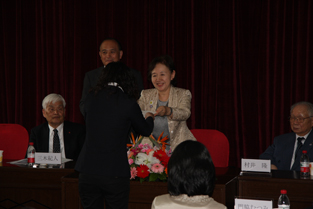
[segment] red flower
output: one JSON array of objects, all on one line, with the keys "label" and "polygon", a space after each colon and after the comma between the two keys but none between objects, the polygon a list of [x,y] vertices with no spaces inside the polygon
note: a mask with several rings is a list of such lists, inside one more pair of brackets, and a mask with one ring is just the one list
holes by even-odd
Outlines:
[{"label": "red flower", "polygon": [[137,168],[137,177],[144,178],[148,177],[150,173],[149,173],[148,169],[149,170],[148,166],[142,164],[138,167]]},{"label": "red flower", "polygon": [[163,164],[166,168],[170,157],[168,157],[166,153],[162,150],[157,150],[159,151],[154,152],[153,156],[160,160],[162,164]]},{"label": "red flower", "polygon": [[161,150],[158,150],[154,152],[153,156],[155,157],[161,161],[162,161],[162,159],[166,156],[167,156],[165,152]]},{"label": "red flower", "polygon": [[138,147],[137,148],[130,150],[133,152],[133,156],[136,156],[140,151]]},{"label": "red flower", "polygon": [[164,166],[167,167],[169,159],[171,158],[167,156],[167,155],[163,157],[161,161]]}]

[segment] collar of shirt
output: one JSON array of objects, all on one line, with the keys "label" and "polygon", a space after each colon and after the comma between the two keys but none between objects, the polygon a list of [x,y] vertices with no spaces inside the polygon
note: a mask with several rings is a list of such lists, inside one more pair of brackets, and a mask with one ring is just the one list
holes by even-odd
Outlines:
[{"label": "collar of shirt", "polygon": [[298,144],[297,139],[299,137],[304,137],[304,140],[302,140],[302,144],[304,144],[306,139],[312,130],[312,128],[309,133],[308,133],[304,136],[300,136],[296,134],[295,140],[294,149],[291,162],[290,168],[291,170],[295,160],[295,154],[297,147],[297,142]]},{"label": "collar of shirt", "polygon": [[[64,123],[60,124],[57,128],[55,128],[58,130],[59,136],[61,131],[63,132]],[[49,133],[53,135],[54,134],[53,130],[56,129],[54,128],[51,126],[50,125],[50,124],[48,124],[50,132]]]},{"label": "collar of shirt", "polygon": [[297,140],[299,137],[303,137],[304,139],[303,141],[302,139],[302,144],[306,143],[305,142],[305,141],[312,130],[312,129],[304,136],[300,136],[296,134],[296,140],[295,140],[297,144]]}]

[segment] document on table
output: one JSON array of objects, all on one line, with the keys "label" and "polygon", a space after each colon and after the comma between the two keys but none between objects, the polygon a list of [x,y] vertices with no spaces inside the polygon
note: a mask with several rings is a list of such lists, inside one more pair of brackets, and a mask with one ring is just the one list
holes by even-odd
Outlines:
[{"label": "document on table", "polygon": [[11,164],[22,165],[26,165],[27,163],[27,158],[19,160],[9,162],[7,162]]},{"label": "document on table", "polygon": [[[9,162],[7,163],[18,165],[27,165],[28,161],[28,159],[26,158],[24,159],[18,160]],[[62,163],[66,163],[67,162],[72,161],[72,159],[68,159],[62,158],[61,161]]]}]

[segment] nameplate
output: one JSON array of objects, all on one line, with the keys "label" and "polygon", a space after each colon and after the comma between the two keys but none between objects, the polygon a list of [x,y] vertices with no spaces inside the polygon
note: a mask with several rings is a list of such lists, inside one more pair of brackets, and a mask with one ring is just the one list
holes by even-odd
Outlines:
[{"label": "nameplate", "polygon": [[271,200],[261,200],[243,199],[235,198],[235,209],[269,209],[273,209],[273,204]]},{"label": "nameplate", "polygon": [[266,172],[270,173],[271,171],[271,162],[270,160],[256,159],[243,159],[242,157],[241,162],[241,169],[242,171],[257,172]]},{"label": "nameplate", "polygon": [[63,163],[61,161],[61,153],[50,153],[40,152],[36,152],[35,155],[35,163],[38,164],[59,164]]}]

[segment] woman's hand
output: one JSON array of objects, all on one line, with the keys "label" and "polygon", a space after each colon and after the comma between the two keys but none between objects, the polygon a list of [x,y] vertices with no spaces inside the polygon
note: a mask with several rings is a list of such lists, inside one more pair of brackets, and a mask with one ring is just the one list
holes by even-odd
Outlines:
[{"label": "woman's hand", "polygon": [[155,117],[153,113],[149,112],[148,111],[145,115],[145,119],[149,117],[152,117],[153,119],[153,121]]},{"label": "woman's hand", "polygon": [[158,107],[155,114],[153,115],[156,116],[170,116],[172,115],[172,111],[170,107],[165,106],[162,106]]}]

